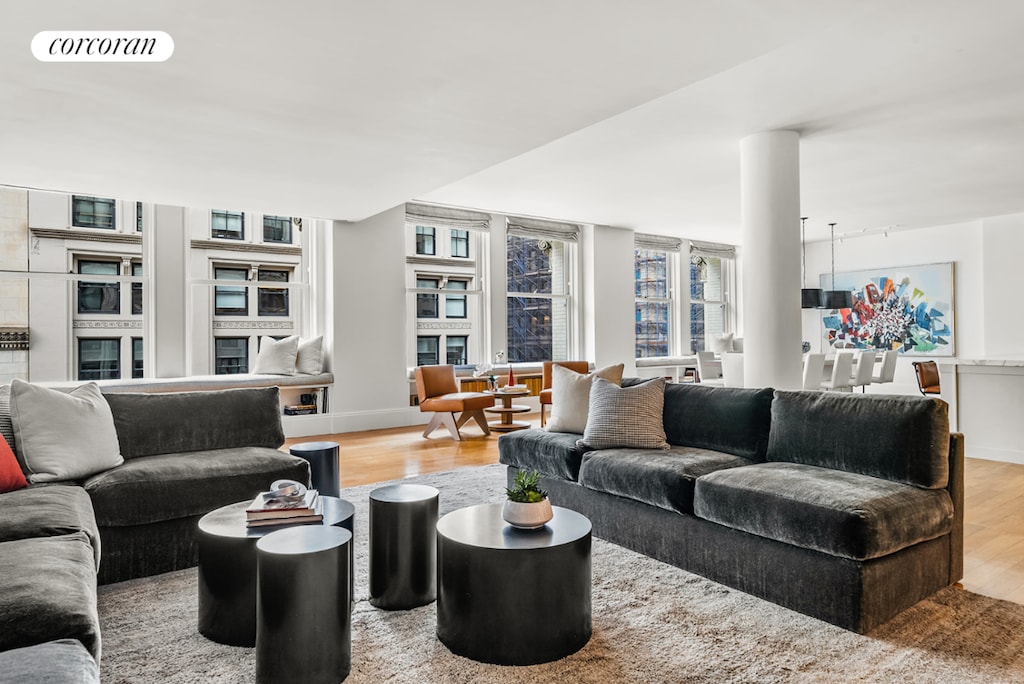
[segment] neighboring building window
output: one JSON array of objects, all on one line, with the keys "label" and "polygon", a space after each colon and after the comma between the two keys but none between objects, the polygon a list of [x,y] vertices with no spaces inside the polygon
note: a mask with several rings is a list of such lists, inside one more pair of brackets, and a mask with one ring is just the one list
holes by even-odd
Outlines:
[{"label": "neighboring building window", "polygon": [[[445,314],[447,318],[467,318],[467,299],[466,295],[446,295],[445,300]],[[468,285],[466,280],[449,279],[445,287],[446,290],[466,290]]]},{"label": "neighboring building window", "polygon": [[[78,313],[93,314],[120,314],[120,287],[118,282],[107,282],[79,281],[78,286]],[[119,275],[120,262],[78,260],[78,273],[88,275]]]},{"label": "neighboring building window", "polygon": [[636,358],[669,356],[671,351],[672,328],[672,300],[670,296],[671,254],[664,251],[641,249],[635,249],[635,324]]},{"label": "neighboring building window", "polygon": [[132,378],[144,378],[143,348],[143,338],[131,337],[132,347]]},{"label": "neighboring building window", "polygon": [[[235,286],[215,286],[215,315],[232,315],[243,316],[248,315],[248,288]],[[225,268],[214,268],[214,279],[221,280],[246,281],[249,273],[249,269]]]},{"label": "neighboring building window", "polygon": [[141,202],[136,202],[136,228],[137,232],[141,232],[143,229],[143,206]]},{"label": "neighboring building window", "polygon": [[417,365],[437,365],[439,362],[438,352],[439,336],[419,336],[417,339]]},{"label": "neighboring building window", "polygon": [[436,231],[434,227],[422,226],[416,225],[416,255],[436,255],[435,237]]},{"label": "neighboring building window", "polygon": [[568,342],[568,304],[566,270],[566,247],[564,242],[511,235],[507,236],[507,290],[508,362],[540,362],[546,360],[563,360],[567,358]]},{"label": "neighboring building window", "polygon": [[[258,316],[289,316],[288,288],[269,288],[259,287],[258,292]],[[289,282],[289,270],[258,269],[258,280],[262,282]]]},{"label": "neighboring building window", "polygon": [[454,365],[463,365],[467,363],[467,336],[453,336],[449,335],[446,338],[447,363]]},{"label": "neighboring building window", "polygon": [[81,227],[113,230],[115,226],[115,200],[90,196],[72,195],[72,226]]},{"label": "neighboring building window", "polygon": [[723,275],[723,259],[698,255],[692,255],[690,261],[690,335],[692,352],[706,350],[707,339],[713,339],[724,334],[726,303],[724,298]]},{"label": "neighboring building window", "polygon": [[466,230],[451,230],[451,257],[469,258],[469,232]]},{"label": "neighboring building window", "polygon": [[[141,315],[143,312],[143,283],[132,283],[131,287],[132,297],[132,315]],[[142,276],[143,271],[141,262],[132,262],[131,267],[131,276]]]},{"label": "neighboring building window", "polygon": [[[438,295],[435,293],[425,293],[416,295],[417,307],[417,318],[438,318]],[[417,277],[416,284],[417,288],[430,289],[437,289],[439,286],[439,279],[435,278],[423,278]]]},{"label": "neighboring building window", "polygon": [[248,357],[249,337],[217,337],[215,341],[215,374],[243,374],[248,373]]},{"label": "neighboring building window", "polygon": [[78,380],[87,381],[93,380],[120,379],[120,338],[101,339],[95,338],[78,338]]},{"label": "neighboring building window", "polygon": [[242,212],[236,212],[221,210],[212,210],[211,215],[211,233],[212,237],[217,238],[239,240],[244,239],[244,216]]},{"label": "neighboring building window", "polygon": [[292,240],[291,228],[292,222],[291,217],[263,215],[263,242],[286,243],[290,244]]}]

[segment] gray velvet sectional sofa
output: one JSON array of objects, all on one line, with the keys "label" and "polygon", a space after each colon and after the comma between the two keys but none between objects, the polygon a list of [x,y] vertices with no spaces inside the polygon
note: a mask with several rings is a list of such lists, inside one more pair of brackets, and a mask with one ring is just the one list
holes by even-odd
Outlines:
[{"label": "gray velvet sectional sofa", "polygon": [[[189,567],[197,563],[196,524],[200,516],[220,506],[254,497],[279,478],[309,482],[308,462],[278,450],[284,442],[277,387],[268,388],[155,394],[120,393],[104,395],[110,406],[124,463],[80,481],[38,484],[0,495],[0,666],[0,681],[12,681],[10,672],[34,672],[35,681],[94,681],[102,651],[97,606],[97,585]],[[60,675],[65,669],[82,676],[77,679]],[[0,427],[5,419],[10,427],[10,415],[0,415]]]},{"label": "gray velvet sectional sofa", "polygon": [[529,430],[503,435],[499,440],[500,462],[508,466],[509,483],[519,470],[539,470],[552,502],[588,515],[597,536],[743,591],[853,631],[867,632],[937,590],[960,581],[963,567],[963,435],[949,433],[947,406],[942,400],[916,397],[782,391],[668,384],[662,417],[670,450],[628,449],[589,450],[576,442],[582,435]]}]

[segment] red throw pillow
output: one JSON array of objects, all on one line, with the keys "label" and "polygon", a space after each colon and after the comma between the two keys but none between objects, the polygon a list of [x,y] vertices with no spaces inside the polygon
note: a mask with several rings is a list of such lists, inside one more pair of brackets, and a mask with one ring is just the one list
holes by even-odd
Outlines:
[{"label": "red throw pillow", "polygon": [[0,435],[0,493],[12,491],[27,487],[28,483],[12,450],[2,435]]}]

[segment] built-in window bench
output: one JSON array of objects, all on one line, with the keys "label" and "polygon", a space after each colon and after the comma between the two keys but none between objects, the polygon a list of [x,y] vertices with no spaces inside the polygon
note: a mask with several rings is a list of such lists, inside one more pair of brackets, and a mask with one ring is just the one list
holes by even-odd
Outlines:
[{"label": "built-in window bench", "polygon": [[682,382],[689,373],[692,379],[696,377],[697,365],[697,356],[680,356],[678,357],[649,357],[636,359],[637,376],[646,378],[651,377],[664,377],[674,382]]}]

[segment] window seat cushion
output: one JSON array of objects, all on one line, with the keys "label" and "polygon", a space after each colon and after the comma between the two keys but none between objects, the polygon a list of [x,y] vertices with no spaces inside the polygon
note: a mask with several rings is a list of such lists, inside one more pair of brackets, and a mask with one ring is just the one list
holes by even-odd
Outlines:
[{"label": "window seat cushion", "polygon": [[[207,375],[166,378],[150,378],[107,380],[95,381],[105,394],[120,392],[171,392],[226,389],[248,387],[321,387],[333,384],[334,378],[331,372],[315,374],[298,374],[289,376],[257,374]],[[77,387],[81,382],[63,382],[61,383],[40,383],[48,387],[60,389]]]}]

